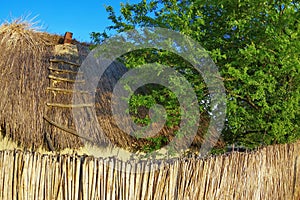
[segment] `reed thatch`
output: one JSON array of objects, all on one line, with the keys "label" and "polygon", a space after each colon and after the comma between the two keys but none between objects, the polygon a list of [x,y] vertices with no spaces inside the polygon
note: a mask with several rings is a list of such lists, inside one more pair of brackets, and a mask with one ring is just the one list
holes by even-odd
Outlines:
[{"label": "reed thatch", "polygon": [[[1,93],[0,106],[0,124],[4,134],[22,146],[36,148],[43,145],[48,147],[50,146],[55,149],[60,149],[70,147],[76,148],[82,145],[81,141],[78,137],[57,128],[46,121],[45,117],[49,116],[52,120],[57,122],[63,126],[66,121],[70,122],[70,110],[54,110],[49,107],[48,103],[57,101],[67,103],[71,97],[63,96],[58,92],[54,95],[47,90],[51,83],[49,77],[51,64],[49,60],[55,58],[63,58],[70,61],[79,62],[87,55],[86,47],[77,44],[79,53],[79,57],[72,56],[55,54],[55,48],[63,38],[62,36],[47,34],[49,33],[40,32],[33,28],[31,23],[27,21],[17,20],[10,23],[5,23],[0,26],[0,89]],[[71,83],[68,87],[72,87]]]},{"label": "reed thatch", "polygon": [[26,146],[30,146],[34,144],[40,146],[43,142],[43,137],[41,133],[43,129],[43,116],[45,112],[45,104],[47,97],[45,91],[47,84],[45,78],[48,74],[47,68],[48,64],[48,59],[51,55],[52,47],[51,44],[57,38],[47,34],[38,32],[32,29],[29,23],[20,21],[16,21],[9,24],[5,23],[0,28],[0,89],[1,93],[0,106],[1,113],[0,118],[0,123],[5,135],[7,135],[15,141]]},{"label": "reed thatch", "polygon": [[292,144],[269,146],[258,151],[250,153],[235,152],[230,154],[211,157],[205,159],[189,158],[169,160],[163,160],[159,163],[152,164],[150,160],[142,162],[126,162],[112,158],[97,158],[84,156],[55,154],[45,155],[34,152],[10,151],[0,151],[0,199],[8,199],[17,200],[24,199],[47,200],[58,199],[91,200],[110,199],[114,200],[129,199],[139,199],[194,200],[204,199],[215,200],[280,200],[300,200],[300,142]]},{"label": "reed thatch", "polygon": [[[155,143],[151,140],[144,138],[137,138],[125,132],[118,127],[113,116],[111,108],[112,98],[114,86],[116,85],[119,80],[128,70],[123,64],[117,62],[113,62],[105,71],[98,83],[95,98],[95,106],[98,120],[107,137],[115,145],[121,147],[139,151],[144,149],[145,146],[155,146]],[[198,131],[191,145],[198,148],[203,144],[205,133],[206,135],[209,124],[209,117],[207,114],[203,113],[200,118]],[[152,138],[164,136],[168,141],[161,145],[166,145],[175,138],[175,132],[181,127],[177,126],[171,128],[166,125]],[[176,148],[179,150],[185,148],[185,138],[182,138],[182,143],[176,144]],[[148,109],[140,109],[138,115],[142,117],[148,114]],[[224,144],[221,140],[217,141],[213,141],[214,137],[213,135],[210,142],[214,144],[217,143],[217,146],[223,146]],[[122,123],[127,124],[131,124],[126,122],[133,120],[122,116],[118,119],[122,119]],[[145,92],[141,87],[140,92]]]},{"label": "reed thatch", "polygon": [[[138,139],[125,133],[119,129],[113,119],[111,111],[111,96],[114,86],[118,80],[128,69],[119,63],[115,62],[108,68],[98,83],[95,106],[99,122],[91,121],[86,135],[80,135],[76,132],[72,112],[73,106],[71,106],[74,86],[74,80],[79,77],[78,70],[81,63],[89,53],[88,46],[80,43],[74,40],[72,45],[67,45],[59,44],[63,40],[63,36],[53,35],[35,30],[30,22],[25,22],[20,19],[11,23],[5,23],[0,26],[0,89],[1,93],[0,106],[0,123],[3,134],[15,141],[20,145],[34,149],[38,147],[43,146],[53,150],[57,150],[67,148],[76,148],[83,145],[83,141],[88,140],[99,143],[110,141],[117,146],[139,150],[146,144],[151,145],[151,141],[144,139]],[[194,145],[201,144],[203,140],[203,135],[208,125],[208,119],[203,119],[197,136],[194,141]],[[180,127],[172,128],[165,127],[155,136],[162,135],[166,136],[170,141],[174,136],[174,132]],[[87,96],[82,97],[86,103],[86,105],[79,106],[83,114],[88,115],[87,109],[92,109],[88,105],[92,103]],[[99,123],[104,132],[106,137],[101,137],[94,123]],[[67,62],[61,62],[62,59]]]}]

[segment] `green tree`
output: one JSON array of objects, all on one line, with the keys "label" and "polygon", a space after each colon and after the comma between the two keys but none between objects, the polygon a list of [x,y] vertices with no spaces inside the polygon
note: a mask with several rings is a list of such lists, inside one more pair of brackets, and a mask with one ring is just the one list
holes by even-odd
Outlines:
[{"label": "green tree", "polygon": [[[121,32],[135,28],[148,26],[168,28],[185,34],[197,41],[208,51],[211,57],[218,67],[223,79],[226,88],[227,100],[227,114],[226,123],[223,133],[224,140],[229,144],[233,143],[253,147],[260,145],[291,142],[300,138],[300,105],[299,101],[300,95],[300,12],[300,5],[297,1],[283,0],[223,0],[219,1],[215,0],[206,1],[198,0],[156,0],[148,1],[144,0],[136,4],[122,4],[119,17],[111,6],[106,7],[109,17],[113,24],[107,29]],[[199,79],[199,74],[192,70],[187,63],[168,52],[156,51],[156,56],[148,54],[153,50],[136,51],[124,56],[125,63],[129,67],[149,62],[157,61],[174,67],[178,69],[189,69],[184,71],[185,75],[193,84],[199,100],[208,98],[203,81]],[[160,92],[156,90],[149,95],[170,107],[170,121],[178,121],[178,117],[172,106],[176,104],[176,100],[172,98],[164,101],[166,96],[170,95],[169,91]],[[109,35],[105,33],[98,33],[94,32],[91,35],[95,43],[100,43]],[[133,101],[141,103],[145,98],[134,98]],[[200,104],[200,111],[205,110],[205,105]]]}]

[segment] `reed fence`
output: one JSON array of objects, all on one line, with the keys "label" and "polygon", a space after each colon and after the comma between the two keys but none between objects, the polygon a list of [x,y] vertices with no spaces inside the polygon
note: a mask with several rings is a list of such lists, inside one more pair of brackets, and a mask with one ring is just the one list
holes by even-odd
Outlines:
[{"label": "reed fence", "polygon": [[[192,158],[165,160],[158,164],[151,165],[150,161],[144,162],[124,162],[111,158],[96,158],[87,156],[71,155],[51,155],[32,152],[12,151],[0,151],[0,199],[27,200],[43,199],[47,200],[60,199],[84,200],[93,199],[165,199],[219,199],[256,199],[271,199],[300,200],[300,142],[292,144],[280,145],[267,147],[252,153],[244,153],[234,152],[226,155],[211,157],[204,159]],[[116,170],[118,165],[122,170]],[[149,167],[151,171],[144,172]]]}]

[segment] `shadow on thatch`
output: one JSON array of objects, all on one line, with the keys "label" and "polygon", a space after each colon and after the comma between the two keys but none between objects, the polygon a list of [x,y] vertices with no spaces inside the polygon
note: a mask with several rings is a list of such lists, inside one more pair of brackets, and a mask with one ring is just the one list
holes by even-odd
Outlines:
[{"label": "shadow on thatch", "polygon": [[[146,146],[153,146],[157,145],[153,141],[145,138],[137,138],[121,130],[117,125],[114,118],[111,110],[112,96],[113,90],[119,79],[128,71],[126,67],[118,62],[114,62],[106,69],[98,84],[95,97],[95,106],[98,119],[101,127],[104,131],[107,137],[115,145],[136,151],[144,150]],[[209,125],[209,118],[207,114],[202,114],[199,122],[199,126],[197,134],[194,139],[192,143],[193,147],[199,148],[202,144]],[[156,135],[151,138],[165,137],[168,141],[172,141],[174,138],[176,133],[180,127],[176,126],[173,128],[168,127],[165,125]],[[177,150],[186,147],[186,142],[189,143],[189,138],[183,137],[181,142],[176,146]],[[210,141],[210,142],[220,147],[224,145],[222,141],[215,141],[214,135],[210,138],[214,141]],[[141,109],[137,115],[144,116],[149,111],[146,109]],[[131,124],[126,122],[133,119],[128,119],[122,116],[118,119],[122,119],[122,123],[127,124]],[[169,142],[165,142],[166,143],[161,145],[167,145]]]}]

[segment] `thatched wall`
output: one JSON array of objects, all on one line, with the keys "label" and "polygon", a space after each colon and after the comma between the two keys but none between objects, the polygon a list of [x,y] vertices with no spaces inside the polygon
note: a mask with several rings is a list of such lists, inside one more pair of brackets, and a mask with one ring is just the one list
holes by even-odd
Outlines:
[{"label": "thatched wall", "polygon": [[[155,143],[150,140],[143,138],[137,138],[121,130],[117,125],[113,116],[111,108],[112,99],[112,95],[114,87],[122,76],[128,71],[126,67],[120,63],[114,61],[105,71],[98,83],[95,99],[95,107],[99,122],[106,135],[110,140],[114,144],[120,147],[129,148],[132,150],[141,150],[146,146],[155,146]],[[200,124],[198,131],[198,133],[195,137],[192,144],[193,146],[200,147],[203,142],[203,137],[206,133],[209,125],[209,119],[206,114],[201,115]],[[181,127],[177,126],[171,129],[165,125],[153,138],[160,136],[165,136],[170,142],[175,138],[175,132]],[[126,121],[131,121],[132,119],[128,119],[123,116],[118,119],[122,119],[122,123],[127,124]],[[149,111],[145,109],[141,109],[139,114],[142,116]],[[222,141],[218,141],[218,146],[223,145]],[[181,149],[180,144],[176,144],[176,148]],[[165,142],[166,143],[161,145],[167,145],[169,142]],[[184,141],[184,137],[183,140],[182,145],[185,145]],[[142,93],[144,88],[141,88]],[[210,141],[214,143],[216,141]]]},{"label": "thatched wall", "polygon": [[52,48],[51,44],[55,38],[47,34],[35,32],[31,29],[29,24],[25,23],[13,23],[11,24],[5,24],[0,27],[0,90],[1,94],[0,105],[0,123],[2,128],[8,136],[19,143],[29,147],[34,144],[34,146],[40,146],[43,142],[43,136],[40,134],[43,129],[43,117],[45,110],[46,95],[45,90],[47,86],[45,79],[48,73],[47,69],[48,63],[48,59],[51,55]]},{"label": "thatched wall", "polygon": [[[89,53],[82,47],[78,48],[80,57],[75,58],[71,56],[55,55],[54,51],[55,47],[63,37],[40,32],[31,28],[31,24],[27,22],[16,21],[9,24],[3,24],[0,28],[0,90],[1,94],[0,105],[0,124],[4,134],[23,146],[36,148],[42,146],[48,147],[48,142],[46,142],[46,131],[49,131],[49,125],[43,118],[49,114],[50,110],[46,104],[52,101],[54,97],[46,90],[50,83],[49,76],[50,72],[49,68],[50,64],[49,60],[54,57],[63,58],[70,61],[79,62]],[[48,137],[50,141],[55,149],[60,149],[68,147],[79,147],[81,144],[81,139],[66,132],[52,127]],[[52,111],[51,119],[56,120],[59,122],[70,120],[70,112],[66,111]],[[64,102],[71,100],[67,97],[63,97],[58,94],[55,99]]]},{"label": "thatched wall", "polygon": [[[72,107],[63,106],[62,105],[72,105],[72,92],[52,91],[57,88],[69,91],[73,89],[74,83],[65,80],[72,80],[76,79],[78,69],[81,63],[89,53],[88,47],[78,42],[72,42],[77,46],[68,46],[58,45],[62,38],[61,36],[38,32],[31,28],[30,24],[26,22],[14,22],[9,24],[3,24],[0,28],[0,90],[1,94],[0,105],[0,125],[4,134],[23,146],[35,149],[41,146],[54,150],[69,148],[76,148],[83,145],[82,138],[76,134],[74,121],[72,117]],[[96,100],[95,105],[98,118],[98,122],[91,121],[86,136],[93,141],[98,143],[105,142],[109,139],[112,143],[122,147],[140,149],[143,145],[152,143],[145,139],[138,139],[125,133],[118,128],[112,117],[111,110],[111,94],[115,85],[119,78],[128,70],[122,65],[115,61],[107,70],[99,82],[96,94]],[[208,119],[203,119],[198,136],[194,139],[194,144],[201,144],[203,138],[202,136],[208,125]],[[156,135],[164,135],[171,141],[174,136],[174,132],[178,127],[172,130],[166,127]],[[101,137],[93,123],[100,123],[100,125],[105,132],[106,137]],[[71,64],[56,62],[49,62],[51,59],[58,59],[78,64],[78,67]],[[82,113],[88,115],[87,109],[91,109],[87,107],[82,109]],[[83,97],[87,103],[94,103],[89,101],[89,97]],[[56,68],[60,71],[49,70],[49,68]],[[64,129],[55,125],[56,124],[61,125]],[[61,53],[56,49],[62,49]],[[69,53],[75,51],[78,53]],[[72,49],[68,52],[69,47]]]}]

